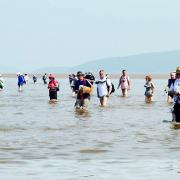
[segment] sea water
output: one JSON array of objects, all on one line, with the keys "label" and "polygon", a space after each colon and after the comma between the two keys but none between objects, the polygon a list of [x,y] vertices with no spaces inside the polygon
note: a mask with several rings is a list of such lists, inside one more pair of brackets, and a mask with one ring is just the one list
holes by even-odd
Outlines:
[{"label": "sea water", "polygon": [[[54,180],[59,179],[93,179],[152,180],[162,180],[180,179],[180,130],[173,130],[167,122],[172,119],[170,111],[171,106],[166,103],[167,98],[164,89],[167,83],[167,80],[155,80],[155,102],[147,105],[144,101],[144,80],[136,79],[132,80],[132,85],[128,98],[122,98],[118,89],[109,99],[109,107],[105,108],[100,108],[96,93],[91,99],[88,113],[80,114],[74,111],[75,98],[73,98],[69,86],[68,79],[60,79],[60,90],[58,93],[59,102],[55,104],[49,104],[48,89],[39,78],[38,84],[33,84],[31,79],[24,87],[24,92],[18,92],[17,87],[17,79],[6,79],[6,86],[4,91],[0,92],[0,179],[6,179],[21,180],[34,179],[38,180],[45,179],[50,179]],[[117,88],[118,80],[112,80]]]}]

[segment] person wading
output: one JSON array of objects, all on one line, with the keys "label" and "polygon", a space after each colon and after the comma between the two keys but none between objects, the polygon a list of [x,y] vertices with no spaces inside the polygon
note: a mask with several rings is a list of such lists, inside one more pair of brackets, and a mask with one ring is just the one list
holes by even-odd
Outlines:
[{"label": "person wading", "polygon": [[117,89],[119,89],[119,87],[121,87],[122,95],[123,97],[127,97],[128,96],[128,92],[130,89],[130,79],[128,75],[126,70],[123,70],[122,73],[122,75],[119,80],[119,84]]},{"label": "person wading", "polygon": [[112,89],[112,84],[110,79],[107,79],[106,74],[104,70],[100,70],[99,73],[99,79],[100,80],[96,81],[97,87],[97,94],[100,101],[101,106],[105,107],[106,106],[107,106],[108,97],[110,96]]},{"label": "person wading", "polygon": [[89,82],[91,81],[89,81],[84,78],[84,74],[80,71],[77,72],[77,76],[78,80],[75,83],[75,90],[77,94],[77,96],[75,104],[76,110],[82,109],[83,111],[87,111],[88,109],[89,104],[92,91],[93,87],[92,89],[92,84]]}]

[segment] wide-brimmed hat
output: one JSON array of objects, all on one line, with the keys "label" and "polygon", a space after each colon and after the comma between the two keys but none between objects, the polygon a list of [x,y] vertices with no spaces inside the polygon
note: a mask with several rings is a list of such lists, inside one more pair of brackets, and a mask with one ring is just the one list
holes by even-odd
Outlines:
[{"label": "wide-brimmed hat", "polygon": [[0,74],[0,77],[2,77],[2,74]]},{"label": "wide-brimmed hat", "polygon": [[83,76],[85,75],[81,72],[83,71],[78,71],[77,74],[77,76]]},{"label": "wide-brimmed hat", "polygon": [[55,79],[55,75],[51,74],[49,75],[49,79]]},{"label": "wide-brimmed hat", "polygon": [[177,67],[176,70],[176,74],[180,74],[180,67]]}]

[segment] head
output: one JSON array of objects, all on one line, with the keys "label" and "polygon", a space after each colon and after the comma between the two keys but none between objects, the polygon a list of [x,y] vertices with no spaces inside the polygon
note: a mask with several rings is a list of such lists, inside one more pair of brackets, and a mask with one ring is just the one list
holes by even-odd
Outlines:
[{"label": "head", "polygon": [[106,74],[104,70],[100,70],[99,73],[100,79],[102,79],[106,77]]},{"label": "head", "polygon": [[176,73],[172,72],[170,74],[170,78],[172,79],[176,79]]},{"label": "head", "polygon": [[127,71],[126,70],[122,70],[122,74],[125,76],[127,73]]},{"label": "head", "polygon": [[2,77],[2,74],[0,74],[0,77]]},{"label": "head", "polygon": [[18,71],[17,76],[20,76],[22,74],[19,72]]},{"label": "head", "polygon": [[55,80],[55,76],[51,74],[50,73],[49,79],[50,81]]},{"label": "head", "polygon": [[177,67],[176,72],[176,79],[180,79],[180,67]]},{"label": "head", "polygon": [[84,74],[80,71],[78,71],[77,74],[77,76],[79,80],[83,80],[84,78]]},{"label": "head", "polygon": [[145,77],[146,81],[151,81],[152,80],[152,76],[150,75],[148,75]]}]

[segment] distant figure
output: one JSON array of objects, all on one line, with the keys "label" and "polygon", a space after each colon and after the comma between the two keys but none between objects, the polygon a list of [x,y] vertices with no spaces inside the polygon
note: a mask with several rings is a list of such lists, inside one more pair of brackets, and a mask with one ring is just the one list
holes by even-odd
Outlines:
[{"label": "distant figure", "polygon": [[45,85],[47,84],[47,80],[48,76],[47,78],[47,73],[45,73],[42,78]]},{"label": "distant figure", "polygon": [[123,69],[122,74],[122,75],[119,80],[119,84],[117,89],[119,89],[120,85],[121,87],[123,97],[127,97],[128,95],[128,90],[130,90],[130,79],[125,69],[124,71]]},{"label": "distant figure", "polygon": [[75,88],[77,95],[77,97],[75,105],[77,111],[78,110],[87,111],[88,109],[89,104],[92,91],[92,85],[89,81],[84,78],[84,74],[80,71],[78,71],[77,74],[78,80],[76,81]]},{"label": "distant figure", "polygon": [[17,74],[18,80],[18,90],[20,91],[24,90],[22,88],[25,83],[26,83],[25,80],[25,79],[22,73],[18,72]]},{"label": "distant figure", "polygon": [[76,93],[75,88],[76,81],[78,80],[75,74],[70,74],[69,77],[69,81],[72,92],[72,96],[75,97]]},{"label": "distant figure", "polygon": [[37,78],[34,74],[33,76],[33,80],[34,84],[37,82]]},{"label": "distant figure", "polygon": [[93,86],[95,79],[94,75],[90,72],[88,72],[87,74],[86,72],[84,79],[85,77],[85,79],[90,81]]},{"label": "distant figure", "polygon": [[167,84],[168,92],[167,90],[168,95],[167,102],[169,103],[173,103],[173,92],[172,94],[170,90],[169,92],[171,85],[173,85],[176,79],[176,73],[172,72],[170,74],[170,79],[168,81],[168,86]]},{"label": "distant figure", "polygon": [[110,96],[112,89],[112,85],[111,80],[106,77],[106,74],[104,70],[100,70],[99,73],[99,77],[100,77],[98,81],[94,82],[97,84],[97,94],[100,101],[100,103],[102,107],[106,107],[107,105],[108,97]]},{"label": "distant figure", "polygon": [[152,80],[152,76],[148,75],[145,77],[146,82],[144,86],[146,88],[145,93],[145,102],[149,103],[153,101],[154,88],[155,88],[153,83]]},{"label": "distant figure", "polygon": [[56,102],[57,100],[57,93],[59,90],[59,83],[56,79],[54,75],[50,74],[49,79],[48,90],[49,88],[49,97],[51,102]]},{"label": "distant figure", "polygon": [[171,94],[173,94],[174,101],[174,105],[172,113],[173,117],[173,121],[180,123],[180,67],[177,67],[176,72],[176,79],[173,85],[173,83],[172,83],[169,91],[170,91]]},{"label": "distant figure", "polygon": [[27,84],[29,80],[29,78],[28,74],[24,74],[25,84]]},{"label": "distant figure", "polygon": [[2,74],[0,74],[0,90],[3,90],[4,86],[4,77],[3,79]]}]

